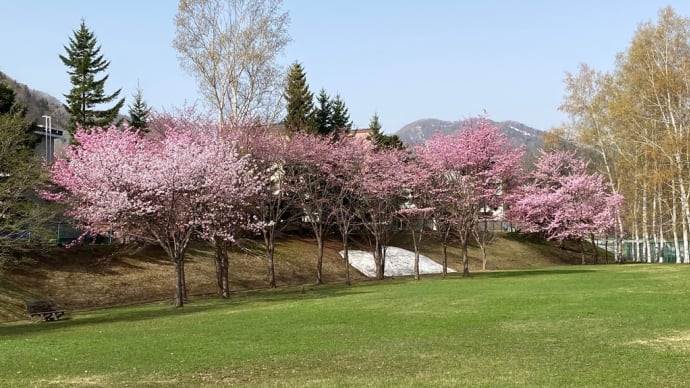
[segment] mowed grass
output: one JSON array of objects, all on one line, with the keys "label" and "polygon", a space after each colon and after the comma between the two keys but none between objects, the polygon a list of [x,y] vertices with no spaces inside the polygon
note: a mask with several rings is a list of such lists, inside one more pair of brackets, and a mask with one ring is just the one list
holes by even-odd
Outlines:
[{"label": "mowed grass", "polygon": [[418,282],[408,279],[360,282],[351,287],[336,285],[235,293],[230,299],[196,298],[183,308],[177,310],[162,302],[72,314],[67,320],[49,323],[15,323],[0,325],[0,386],[158,386],[241,385],[272,386],[591,386],[640,387],[685,386],[690,380],[690,297],[690,266],[670,265],[559,266],[541,270],[484,272],[470,279],[427,277]]}]

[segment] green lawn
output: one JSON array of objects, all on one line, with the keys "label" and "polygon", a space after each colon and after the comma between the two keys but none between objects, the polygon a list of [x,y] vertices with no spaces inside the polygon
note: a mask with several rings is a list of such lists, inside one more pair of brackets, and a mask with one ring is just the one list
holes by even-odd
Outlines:
[{"label": "green lawn", "polygon": [[73,314],[67,320],[51,323],[17,323],[0,325],[0,386],[68,385],[125,386],[249,384],[263,386],[571,386],[662,387],[690,385],[690,270],[690,266],[673,265],[561,266],[542,270],[511,271],[476,274],[472,279],[430,277],[417,282],[407,279],[361,282],[350,288],[340,285],[288,289],[235,294],[230,300],[196,299],[180,310],[164,304],[150,304]]}]

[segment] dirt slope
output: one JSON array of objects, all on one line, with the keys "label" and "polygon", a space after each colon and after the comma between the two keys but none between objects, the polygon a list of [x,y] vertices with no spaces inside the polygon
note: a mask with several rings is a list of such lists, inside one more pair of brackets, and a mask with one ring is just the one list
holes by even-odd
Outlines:
[{"label": "dirt slope", "polygon": [[[173,268],[160,248],[148,246],[124,246],[114,245],[71,248],[54,247],[48,252],[5,270],[0,276],[0,321],[25,320],[24,301],[39,298],[50,298],[69,311],[169,299],[173,295]],[[580,259],[578,252],[559,249],[552,244],[508,235],[497,239],[489,248],[487,270],[538,267],[578,263]],[[307,236],[281,240],[277,246],[275,263],[276,279],[279,287],[301,284],[311,284],[315,282],[316,244]],[[248,250],[234,252],[229,263],[232,290],[266,288],[266,265],[257,243]],[[186,275],[189,293],[194,295],[215,293],[215,269],[211,250],[201,243],[191,246],[187,254]],[[323,271],[325,282],[344,282],[344,264],[338,252],[342,247],[336,238],[326,242]],[[427,240],[423,243],[422,253],[437,261],[442,262],[442,249],[438,242]],[[481,251],[476,247],[470,247],[471,270],[481,270]],[[461,268],[459,248],[449,248],[449,267],[456,269]],[[393,239],[392,245],[412,250],[408,237],[401,235]],[[354,281],[365,280],[364,276],[351,267],[351,276]]]}]

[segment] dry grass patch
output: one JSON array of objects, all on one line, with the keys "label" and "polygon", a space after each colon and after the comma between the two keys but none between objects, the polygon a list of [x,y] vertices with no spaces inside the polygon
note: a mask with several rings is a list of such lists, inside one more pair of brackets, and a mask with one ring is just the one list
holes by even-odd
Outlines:
[{"label": "dry grass patch", "polygon": [[[155,246],[92,245],[92,246],[70,248],[54,247],[44,254],[37,255],[32,262],[15,266],[0,276],[0,322],[25,319],[24,300],[46,298],[53,299],[62,307],[71,311],[171,299],[174,285],[173,267],[163,251]],[[316,246],[310,238],[297,237],[279,241],[275,258],[276,283],[279,287],[313,283],[316,278]],[[235,249],[230,256],[230,280],[232,291],[267,288],[266,262],[260,244],[250,242],[245,250]],[[216,293],[214,258],[212,250],[202,243],[195,243],[188,249],[185,267],[189,295],[206,295]],[[337,241],[327,241],[324,254],[323,273],[325,282],[341,282],[345,279],[343,262],[338,253],[340,247]],[[354,281],[366,278],[352,268],[350,274]]]},{"label": "dry grass patch", "polygon": [[[565,249],[560,249],[555,242],[549,242],[513,233],[501,233],[487,249],[487,270],[523,269],[528,268],[539,268],[556,265],[573,264],[579,264],[581,260],[579,249],[566,243]],[[422,242],[421,253],[442,264],[443,256],[442,243],[428,235]],[[482,267],[482,251],[476,244],[470,244],[468,248],[470,271],[480,271]],[[462,254],[460,248],[453,246],[448,246],[448,267],[458,270],[462,270]],[[411,250],[414,248],[409,237],[406,233],[400,233],[394,237],[391,245]],[[600,250],[600,263],[604,262],[603,251]],[[587,253],[587,262],[591,261],[591,252]],[[608,260],[612,260],[611,254]]]},{"label": "dry grass patch", "polygon": [[628,345],[638,345],[652,348],[659,351],[671,350],[685,352],[690,352],[690,332],[683,332],[676,335],[667,337],[660,337],[649,339],[640,339],[629,342]]}]

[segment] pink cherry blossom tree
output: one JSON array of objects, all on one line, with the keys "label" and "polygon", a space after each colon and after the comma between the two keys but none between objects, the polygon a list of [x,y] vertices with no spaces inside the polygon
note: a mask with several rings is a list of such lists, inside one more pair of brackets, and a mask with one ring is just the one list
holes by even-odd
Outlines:
[{"label": "pink cherry blossom tree", "polygon": [[373,152],[373,146],[369,141],[352,137],[343,137],[336,144],[331,162],[325,172],[328,180],[334,181],[332,218],[332,222],[338,229],[342,240],[345,275],[347,285],[351,284],[350,278],[349,247],[350,234],[359,224],[357,220],[357,199],[353,183],[359,176],[364,158],[369,152]]},{"label": "pink cherry blossom tree", "polygon": [[292,211],[297,211],[294,207],[295,199],[290,184],[290,179],[285,168],[289,144],[289,139],[281,134],[272,132],[264,128],[257,128],[247,133],[242,140],[243,146],[254,158],[258,170],[264,178],[261,189],[256,197],[252,212],[263,239],[267,272],[267,280],[269,288],[276,288],[275,271],[275,259],[276,237],[293,219]]},{"label": "pink cherry blossom tree", "polygon": [[411,235],[413,243],[414,255],[413,275],[415,280],[420,280],[419,267],[419,257],[422,240],[429,220],[432,219],[435,209],[432,205],[433,200],[432,193],[432,175],[430,171],[416,161],[412,161],[406,165],[409,178],[407,184],[406,191],[408,195],[407,201],[404,202],[401,209],[397,211],[397,215],[405,224]]},{"label": "pink cherry blossom tree", "polygon": [[294,134],[290,140],[284,167],[285,173],[292,185],[290,189],[293,193],[296,200],[296,206],[303,210],[302,220],[307,222],[311,227],[317,243],[316,272],[316,284],[323,283],[322,272],[324,245],[324,240],[329,229],[333,224],[332,220],[339,180],[332,179],[329,174],[332,170],[335,162],[334,158],[337,153],[335,151],[339,144],[337,140],[317,135],[298,132]]},{"label": "pink cherry blossom tree", "polygon": [[615,227],[616,215],[620,208],[623,198],[620,194],[612,194],[605,191],[606,185],[601,174],[587,174],[587,163],[577,158],[574,152],[557,151],[552,153],[542,153],[531,176],[531,182],[522,186],[511,198],[509,216],[523,231],[543,233],[547,239],[555,240],[561,243],[568,238],[579,242],[581,250],[582,264],[586,264],[583,241],[590,235],[609,233]]},{"label": "pink cherry blossom tree", "polygon": [[406,167],[408,156],[406,151],[397,149],[382,149],[377,151],[367,152],[363,157],[358,177],[351,182],[353,194],[357,202],[355,213],[366,231],[367,240],[373,252],[376,270],[376,279],[383,279],[385,268],[385,255],[386,247],[392,235],[393,224],[397,213],[406,199],[406,189],[412,179]]},{"label": "pink cherry blossom tree", "polygon": [[420,208],[415,204],[410,204],[410,207],[405,207],[397,212],[397,216],[403,220],[410,231],[413,243],[414,254],[413,275],[415,280],[420,280],[419,261],[421,244],[425,229],[426,224],[433,214],[434,208],[430,207],[424,207]]},{"label": "pink cherry blossom tree", "polygon": [[198,233],[201,238],[209,242],[215,252],[215,260],[218,296],[226,297],[230,296],[229,269],[229,249],[236,241],[236,237],[247,231],[256,231],[259,227],[252,214],[254,203],[265,179],[263,173],[257,170],[250,154],[239,155],[237,143],[247,128],[241,127],[228,129],[221,132],[222,136],[209,146],[208,152],[215,153],[214,159],[221,163],[216,165],[221,168],[225,165],[224,161],[237,160],[239,169],[232,170],[226,169],[220,169],[214,172],[215,178],[226,184],[217,188],[214,198],[204,203],[203,211],[206,217],[201,221]]},{"label": "pink cherry blossom tree", "polygon": [[70,215],[82,224],[86,233],[97,234],[116,230],[158,244],[164,249],[175,268],[175,283],[174,306],[184,306],[186,295],[184,273],[185,253],[191,237],[209,218],[210,204],[237,201],[232,197],[234,189],[245,174],[251,175],[253,171],[247,159],[239,157],[230,144],[220,143],[207,132],[193,131],[178,123],[169,125],[159,139],[144,138],[137,133],[112,127],[108,129],[97,128],[87,131],[82,128],[75,133],[76,144],[67,149],[64,155],[57,158],[51,172],[53,182],[64,191],[54,198],[68,205]]},{"label": "pink cherry blossom tree", "polygon": [[467,244],[482,208],[500,206],[504,196],[515,184],[521,176],[523,150],[511,145],[506,135],[502,133],[487,118],[481,118],[454,135],[437,134],[416,149],[416,154],[421,165],[431,172],[433,183],[429,191],[434,199],[432,206],[436,209],[433,215],[437,228],[442,234],[444,249],[444,275],[446,272],[447,258],[446,247],[452,236],[457,238],[462,249],[463,276],[469,276],[469,260],[467,254]]},{"label": "pink cherry blossom tree", "polygon": [[[322,275],[324,240],[328,231],[337,223],[344,231],[349,232],[351,218],[352,213],[345,207],[345,203],[349,181],[353,179],[358,170],[353,169],[361,164],[360,160],[364,153],[356,155],[352,152],[368,152],[369,149],[355,148],[358,144],[348,137],[341,138],[327,137],[304,133],[295,133],[291,139],[288,149],[285,167],[287,175],[291,177],[292,189],[297,204],[303,211],[303,220],[310,225],[317,243],[316,273],[316,284],[323,283]],[[347,278],[350,271],[346,271]]]}]

